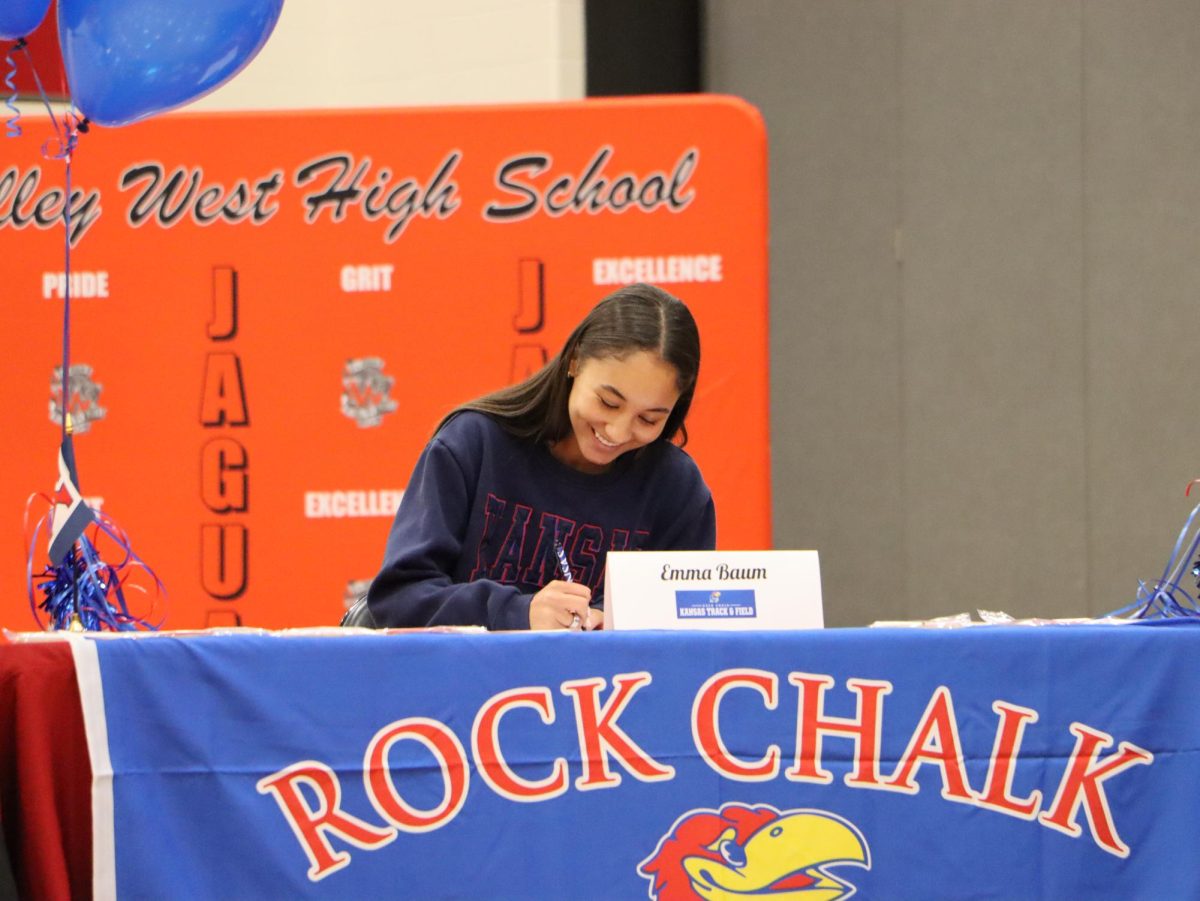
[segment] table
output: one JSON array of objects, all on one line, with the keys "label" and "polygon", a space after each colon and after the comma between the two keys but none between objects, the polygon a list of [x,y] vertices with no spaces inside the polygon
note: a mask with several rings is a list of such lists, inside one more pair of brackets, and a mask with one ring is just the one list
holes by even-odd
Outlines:
[{"label": "table", "polygon": [[[1018,899],[1200,897],[1200,868],[1178,865],[1200,824],[1200,714],[1191,691],[1200,673],[1200,628],[1075,625],[924,630],[856,629],[771,633],[447,634],[234,634],[83,639],[63,643],[0,646],[1,814],[17,880],[30,897],[86,896],[88,854],[97,898],[702,898],[716,887],[817,898]],[[91,747],[80,744],[86,717]]]}]

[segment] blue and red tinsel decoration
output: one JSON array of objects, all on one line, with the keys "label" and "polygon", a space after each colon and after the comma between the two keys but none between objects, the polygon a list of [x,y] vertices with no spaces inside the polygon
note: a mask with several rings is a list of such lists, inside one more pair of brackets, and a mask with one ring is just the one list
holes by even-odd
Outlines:
[{"label": "blue and red tinsel decoration", "polygon": [[[157,630],[164,617],[160,611],[155,624],[150,621],[165,593],[160,579],[134,552],[124,531],[106,514],[89,507],[80,493],[75,465],[72,436],[68,430],[59,451],[59,477],[53,497],[35,493],[26,507],[27,590],[34,619],[42,630],[107,631]],[[47,540],[50,563],[39,572],[34,572],[34,562],[41,540]],[[135,592],[151,605],[145,616],[131,612],[129,597]],[[30,529],[31,515],[38,500],[48,502],[49,508]]]}]

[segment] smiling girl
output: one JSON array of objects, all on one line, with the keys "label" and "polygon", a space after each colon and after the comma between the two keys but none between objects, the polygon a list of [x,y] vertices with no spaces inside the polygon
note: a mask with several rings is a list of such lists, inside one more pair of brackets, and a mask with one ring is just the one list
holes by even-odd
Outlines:
[{"label": "smiling girl", "polygon": [[680,300],[654,286],[638,284],[617,291],[600,302],[571,333],[560,353],[525,381],[464,404],[446,416],[418,460],[389,534],[383,566],[368,590],[367,605],[376,626],[483,625],[490,629],[565,629],[578,618],[586,629],[602,628],[601,584],[607,550],[712,549],[715,545],[715,513],[711,495],[692,459],[681,449],[686,440],[685,419],[692,401],[700,362],[699,334],[691,313]]}]

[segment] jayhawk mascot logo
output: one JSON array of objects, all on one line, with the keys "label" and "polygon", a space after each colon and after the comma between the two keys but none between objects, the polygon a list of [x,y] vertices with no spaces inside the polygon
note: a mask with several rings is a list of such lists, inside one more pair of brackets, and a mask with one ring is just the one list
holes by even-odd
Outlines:
[{"label": "jayhawk mascot logo", "polygon": [[829,874],[827,868],[846,864],[870,869],[869,850],[862,833],[851,823],[827,811],[807,809],[780,811],[766,805],[751,807],[730,803],[718,810],[699,809],[686,812],[660,841],[654,853],[638,865],[638,872],[653,882],[648,895],[654,901],[733,901],[751,898],[761,901],[838,901],[849,898],[856,891],[852,885]]}]

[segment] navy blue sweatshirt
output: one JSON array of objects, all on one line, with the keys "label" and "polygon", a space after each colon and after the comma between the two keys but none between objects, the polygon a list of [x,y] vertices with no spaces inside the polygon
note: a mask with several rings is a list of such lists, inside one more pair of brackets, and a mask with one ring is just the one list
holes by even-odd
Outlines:
[{"label": "navy blue sweatshirt", "polygon": [[715,545],[715,514],[711,494],[693,460],[679,447],[662,441],[618,458],[605,473],[583,474],[556,459],[546,447],[511,436],[487,415],[469,411],[454,416],[431,440],[417,462],[389,534],[383,566],[368,590],[368,607],[379,627],[417,627],[441,625],[483,625],[492,629],[528,629],[530,600],[546,583],[561,577],[554,544],[563,545],[575,580],[592,588],[594,606],[601,604],[605,556],[608,550],[712,549]]}]

